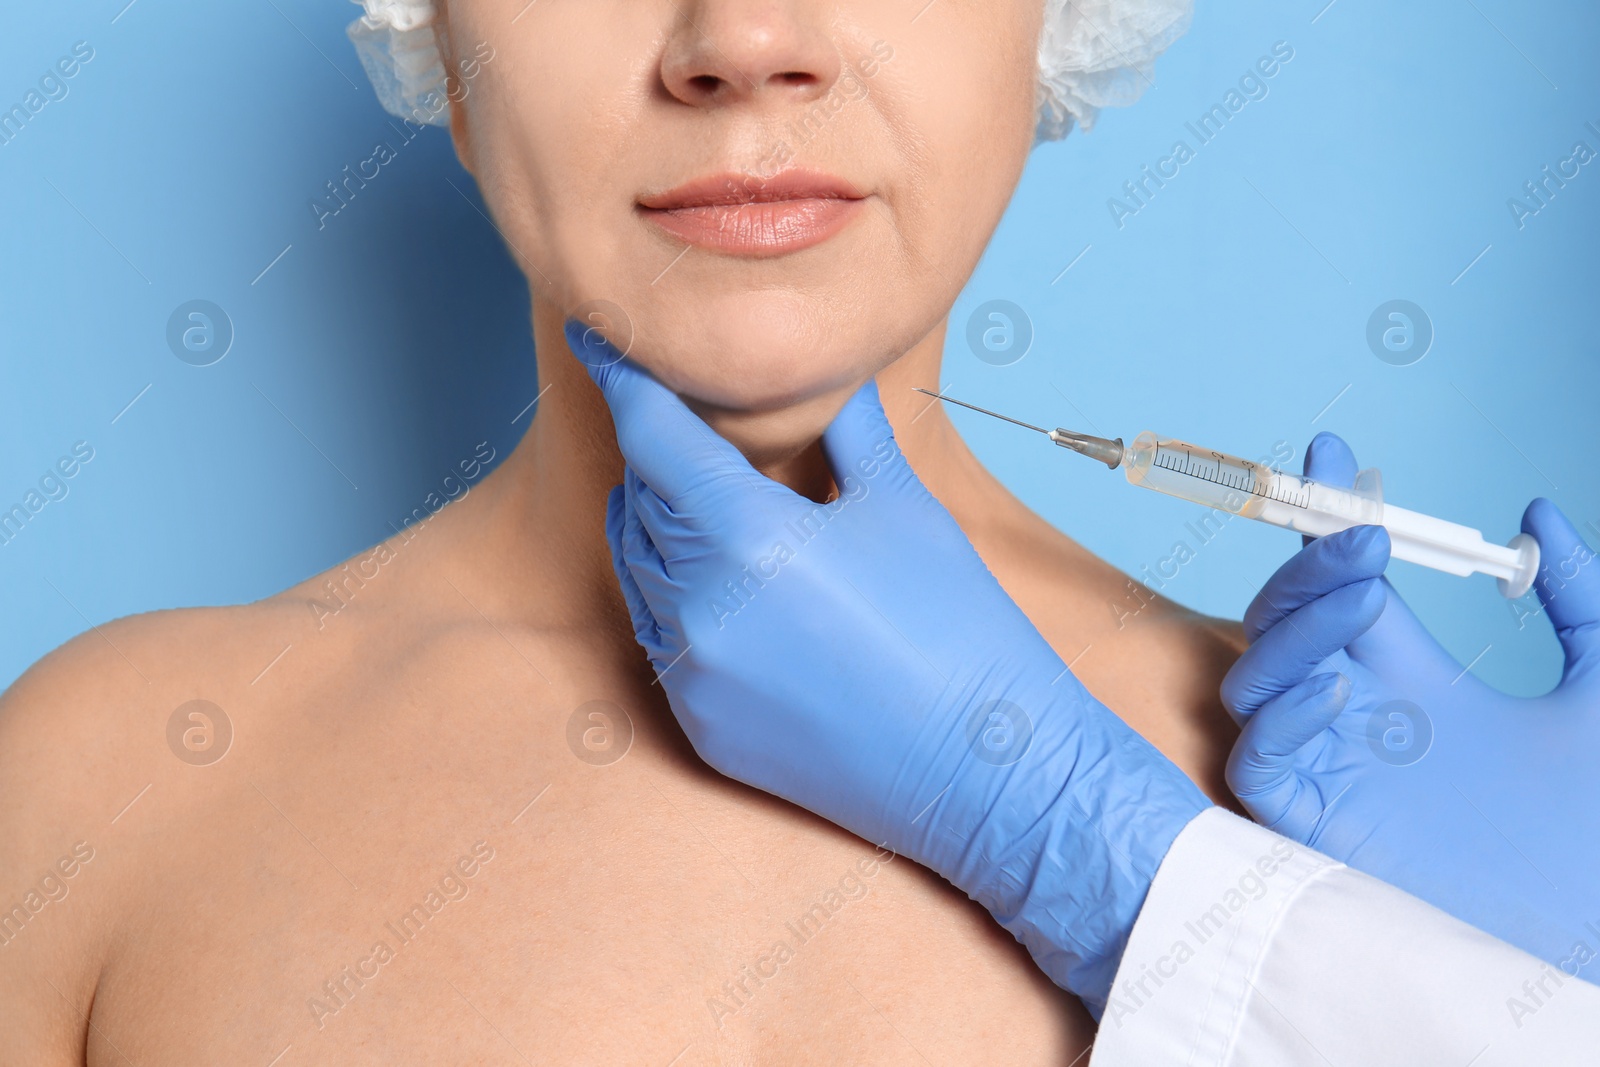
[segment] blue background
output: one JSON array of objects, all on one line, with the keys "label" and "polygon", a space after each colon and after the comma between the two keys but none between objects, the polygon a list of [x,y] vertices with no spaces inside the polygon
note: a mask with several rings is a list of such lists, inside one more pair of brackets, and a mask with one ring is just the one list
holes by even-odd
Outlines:
[{"label": "blue background", "polygon": [[[333,0],[255,0],[230,6],[166,0],[95,0],[17,8],[0,38],[0,108],[9,108],[81,39],[96,55],[0,154],[5,250],[0,267],[0,511],[17,502],[80,439],[96,454],[0,553],[0,685],[89,624],[156,608],[251,601],[303,579],[383,537],[486,438],[505,456],[527,426],[535,385],[525,288],[441,129],[423,131],[322,231],[308,205],[341,170],[404,138],[378,106],[342,30],[359,9]],[[1130,436],[1145,428],[1256,458],[1282,439],[1299,451],[1319,428],[1344,433],[1364,462],[1383,467],[1389,499],[1509,538],[1531,497],[1552,496],[1578,524],[1600,523],[1600,475],[1586,450],[1600,386],[1594,339],[1600,164],[1590,164],[1519,230],[1505,202],[1582,140],[1600,150],[1599,9],[1576,1],[1284,2],[1205,3],[1138,107],[1106,112],[1095,131],[1037,149],[1014,204],[952,317],[944,380],[951,393],[1034,421]],[[955,416],[983,460],[1029,504],[1098,553],[1133,573],[1169,557],[1198,508],[1146,492],[1004,424]],[[1488,680],[1525,694],[1553,683],[1561,657],[1542,620],[1522,626],[1487,578],[1463,580],[1396,563],[1390,575],[1450,648]],[[1196,553],[1164,590],[1197,610],[1237,617],[1256,586],[1296,545],[1287,533],[1236,521]],[[1396,297],[1420,304],[1437,332],[1429,353],[1410,367],[1380,362],[1365,343],[1368,315]],[[202,368],[177,360],[165,341],[172,311],[194,298],[221,305],[236,333],[226,358]],[[967,317],[995,298],[1024,308],[1034,335],[1027,356],[1005,367],[980,361],[965,342]],[[1280,40],[1295,57],[1205,146],[1186,129]],[[1106,203],[1181,138],[1196,155],[1119,228]]]}]

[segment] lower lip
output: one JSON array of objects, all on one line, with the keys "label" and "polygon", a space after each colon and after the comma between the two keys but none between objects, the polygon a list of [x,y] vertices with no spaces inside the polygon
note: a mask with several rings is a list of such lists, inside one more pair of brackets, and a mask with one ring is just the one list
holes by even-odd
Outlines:
[{"label": "lower lip", "polygon": [[749,257],[768,257],[791,253],[818,245],[843,229],[860,211],[861,200],[837,198],[811,198],[735,205],[715,205],[674,209],[642,209],[645,217],[674,237],[705,249]]}]

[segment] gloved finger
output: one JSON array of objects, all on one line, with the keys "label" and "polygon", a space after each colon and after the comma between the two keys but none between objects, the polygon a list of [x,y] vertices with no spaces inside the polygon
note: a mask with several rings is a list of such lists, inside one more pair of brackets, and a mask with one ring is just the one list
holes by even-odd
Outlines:
[{"label": "gloved finger", "polygon": [[1555,629],[1566,656],[1568,672],[1580,661],[1600,653],[1600,567],[1595,566],[1596,555],[1560,509],[1548,499],[1538,498],[1530,504],[1523,517],[1522,530],[1537,539],[1542,553],[1534,587]]},{"label": "gloved finger", "polygon": [[1389,596],[1380,579],[1369,579],[1336,589],[1299,609],[1268,630],[1244,652],[1225,677],[1221,689],[1223,704],[1241,723],[1272,699],[1299,685],[1327,660],[1342,650],[1354,637],[1370,627],[1382,611]]},{"label": "gloved finger", "polygon": [[1305,786],[1298,772],[1302,748],[1333,724],[1348,702],[1352,687],[1349,679],[1340,673],[1324,673],[1315,675],[1265,704],[1245,725],[1229,757],[1225,772],[1227,783],[1257,822],[1292,837],[1299,836],[1288,829],[1280,829],[1301,806]]},{"label": "gloved finger", "polygon": [[1382,576],[1389,560],[1390,550],[1389,534],[1383,526],[1356,526],[1314,540],[1276,571],[1252,601],[1245,614],[1243,623],[1247,639],[1253,642],[1262,634],[1300,608],[1337,588]]},{"label": "gloved finger", "polygon": [[846,492],[845,479],[878,478],[885,466],[909,468],[894,439],[894,432],[883,410],[875,380],[869,378],[847,402],[825,431],[822,440],[823,449],[841,493]]},{"label": "gloved finger", "polygon": [[[1347,488],[1353,487],[1358,468],[1353,452],[1344,440],[1331,432],[1324,431],[1317,434],[1308,445],[1303,460],[1302,471],[1305,476],[1330,485]],[[1308,545],[1317,539],[1306,535],[1302,539],[1303,545]]]},{"label": "gloved finger", "polygon": [[1359,469],[1352,450],[1344,440],[1331,432],[1324,431],[1317,434],[1307,447],[1303,462],[1303,472],[1306,477],[1331,485],[1348,488],[1353,486]]},{"label": "gloved finger", "polygon": [[624,560],[650,612],[654,627],[646,636],[653,642],[647,648],[659,669],[676,657],[683,627],[679,615],[685,603],[681,587],[673,578],[668,565],[643,520],[638,501],[639,491],[648,492],[636,472],[624,468],[624,523],[621,536]]},{"label": "gloved finger", "polygon": [[[628,520],[624,486],[618,485],[611,490],[608,496],[605,528],[614,571],[617,577],[638,643],[652,656],[660,645],[654,616],[629,566],[624,545]],[[631,536],[637,541],[640,533],[634,518],[635,531]],[[635,544],[635,553],[640,555],[642,546]]]},{"label": "gloved finger", "polygon": [[[1429,675],[1456,678],[1460,672],[1460,663],[1443,648],[1384,578],[1389,601],[1376,621],[1349,641],[1347,650],[1352,658],[1381,673],[1396,669],[1404,676],[1420,678]],[[1357,461],[1348,445],[1334,433],[1322,432],[1308,446],[1303,469],[1307,477],[1339,487],[1353,487],[1358,471]]]},{"label": "gloved finger", "polygon": [[868,379],[846,403],[825,432],[822,444],[841,494],[856,502],[850,507],[878,513],[887,526],[901,531],[912,530],[925,548],[934,554],[952,552],[978,560],[969,538],[946,509],[926,488],[896,443],[892,427],[883,410],[875,380]]},{"label": "gloved finger", "polygon": [[600,389],[611,411],[619,446],[626,462],[668,501],[675,501],[710,483],[723,483],[729,474],[756,486],[770,482],[752,468],[744,456],[689,409],[679,397],[636,364],[622,356],[591,327],[570,319],[565,326],[567,342]]},{"label": "gloved finger", "polygon": [[[624,468],[623,485],[630,521],[636,523],[643,538],[648,542],[654,559],[661,560],[661,572],[670,579],[672,569],[671,564],[659,549],[663,545],[668,546],[668,554],[675,558],[683,553],[685,544],[693,544],[699,535],[671,505],[637,473],[630,463]],[[726,535],[719,533],[715,538],[720,543]]]}]

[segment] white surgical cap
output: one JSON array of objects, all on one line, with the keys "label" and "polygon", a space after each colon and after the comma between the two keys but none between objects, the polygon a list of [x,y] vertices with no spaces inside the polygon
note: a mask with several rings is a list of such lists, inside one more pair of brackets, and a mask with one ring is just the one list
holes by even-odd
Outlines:
[{"label": "white surgical cap", "polygon": [[[1151,82],[1154,60],[1188,28],[1193,0],[1044,0],[1045,18],[1038,54],[1039,75],[1036,87],[1038,140],[1062,139],[1075,125],[1090,129],[1102,107],[1131,105]],[[433,0],[351,0],[364,8],[364,15],[349,26],[348,33],[386,111],[415,122],[449,126],[446,74],[433,34]]]}]

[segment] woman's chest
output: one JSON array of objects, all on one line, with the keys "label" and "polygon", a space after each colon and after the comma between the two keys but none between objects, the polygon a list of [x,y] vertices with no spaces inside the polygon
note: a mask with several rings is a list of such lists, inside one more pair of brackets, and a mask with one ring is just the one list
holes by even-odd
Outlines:
[{"label": "woman's chest", "polygon": [[[151,838],[137,907],[119,936],[94,1002],[90,1062],[318,1064],[365,1062],[801,1063],[811,1061],[1069,1063],[1088,1041],[1088,1019],[976,905],[932,875],[789,806],[689,763],[650,708],[572,699],[572,714],[505,719],[488,700],[440,733],[401,713],[379,730],[339,729],[310,745],[297,733],[277,751],[260,748]],[[350,724],[374,716],[353,708]]]}]

